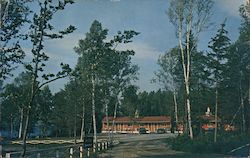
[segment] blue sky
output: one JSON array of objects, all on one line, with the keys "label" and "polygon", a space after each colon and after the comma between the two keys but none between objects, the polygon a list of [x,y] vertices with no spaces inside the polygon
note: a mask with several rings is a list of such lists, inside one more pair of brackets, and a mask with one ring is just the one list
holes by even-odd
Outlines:
[{"label": "blue sky", "polygon": [[[157,89],[161,87],[157,84],[153,84],[149,81],[154,77],[154,73],[158,68],[156,63],[159,55],[177,45],[177,40],[174,33],[174,28],[170,23],[168,17],[165,12],[168,10],[169,4],[169,0],[74,0],[77,2],[72,5],[67,7],[64,11],[57,14],[53,20],[53,24],[60,29],[64,28],[70,24],[76,26],[77,30],[63,39],[59,40],[54,40],[46,42],[45,51],[50,55],[50,61],[47,63],[49,72],[56,72],[59,68],[59,64],[62,62],[67,63],[74,67],[77,61],[77,56],[73,49],[78,43],[78,39],[83,39],[91,24],[95,19],[102,23],[103,27],[109,29],[109,36],[112,37],[118,30],[129,30],[131,29],[140,32],[140,35],[134,38],[134,41],[128,45],[119,47],[122,49],[134,49],[136,53],[132,61],[140,67],[139,74],[139,79],[135,84],[139,86],[141,92],[144,90],[149,91]],[[215,5],[213,9],[213,14],[212,21],[214,25],[200,35],[198,46],[201,50],[207,49],[208,41],[214,36],[219,25],[227,18],[227,29],[229,32],[229,36],[233,42],[237,39],[240,25],[240,17],[238,11],[239,6],[245,2],[245,0],[215,0]],[[52,91],[55,92],[63,88],[67,80],[64,79],[50,84]],[[25,49],[29,50],[28,45]],[[27,58],[30,57],[28,53]]]}]

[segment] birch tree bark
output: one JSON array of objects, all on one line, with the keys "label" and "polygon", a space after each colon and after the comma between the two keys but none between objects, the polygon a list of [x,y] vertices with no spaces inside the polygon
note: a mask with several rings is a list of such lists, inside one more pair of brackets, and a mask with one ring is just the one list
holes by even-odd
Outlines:
[{"label": "birch tree bark", "polygon": [[193,139],[193,135],[191,115],[190,91],[190,81],[191,59],[191,55],[193,47],[190,47],[190,40],[191,30],[194,35],[195,42],[197,41],[199,33],[208,27],[209,18],[211,14],[211,9],[214,3],[210,0],[171,0],[169,9],[168,14],[171,23],[175,26],[176,30],[176,34],[178,39],[179,47],[180,47],[181,61],[183,72],[184,83],[186,96],[187,119],[188,120],[189,134],[190,138]]},{"label": "birch tree bark", "polygon": [[[95,79],[94,72],[92,72],[91,80],[92,84],[92,114],[93,124],[94,136],[93,140],[94,138],[93,143],[94,141],[94,146],[96,146],[97,142],[97,136],[96,121],[96,116],[95,112],[96,114],[95,105]],[[94,70],[94,65],[92,65],[92,70]]]},{"label": "birch tree bark", "polygon": [[82,114],[81,127],[81,131],[80,140],[83,141],[85,130],[84,131],[85,125],[85,110],[84,99],[82,99]]},{"label": "birch tree bark", "polygon": [[177,129],[178,131],[178,123],[179,125],[178,116],[178,106],[176,96],[176,92],[175,90],[173,94],[174,102],[175,116],[175,120]]},{"label": "birch tree bark", "polygon": [[20,118],[19,129],[18,138],[20,139],[22,137],[22,133],[23,129],[22,131],[23,127],[23,122],[24,114],[24,110],[22,106],[20,109]]}]

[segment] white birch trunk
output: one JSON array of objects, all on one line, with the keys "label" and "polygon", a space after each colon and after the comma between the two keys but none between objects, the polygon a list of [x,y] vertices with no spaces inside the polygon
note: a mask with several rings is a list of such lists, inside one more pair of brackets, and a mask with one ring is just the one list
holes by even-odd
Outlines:
[{"label": "white birch trunk", "polygon": [[117,113],[117,109],[118,103],[116,103],[115,106],[113,119],[112,123],[112,127],[111,138],[111,142],[113,142],[113,135],[114,131],[115,121]]},{"label": "white birch trunk", "polygon": [[106,100],[105,103],[105,108],[106,120],[108,132],[108,139],[110,143],[111,141],[111,134],[109,129],[109,125],[108,112],[108,105]]},{"label": "white birch trunk", "polygon": [[[94,147],[97,143],[97,134],[96,123],[95,108],[95,79],[94,74],[92,71],[92,111],[93,123],[94,137],[94,141],[93,139],[94,145]],[[91,69],[93,70],[93,68]]]},{"label": "white birch trunk", "polygon": [[119,99],[117,94],[117,101],[115,105],[114,114],[113,121],[112,122],[112,126],[111,139],[111,145],[113,142],[113,135],[114,131],[115,121],[117,114],[117,108],[119,103]]},{"label": "white birch trunk", "polygon": [[175,120],[177,129],[178,131],[178,108],[176,96],[176,92],[175,90],[173,94],[174,102],[175,116]]},{"label": "white birch trunk", "polygon": [[24,111],[23,106],[20,110],[20,118],[19,129],[19,133],[18,138],[20,139],[22,136],[23,122],[24,115]]},{"label": "white birch trunk", "polygon": [[[190,94],[189,89],[189,81],[190,59],[189,44],[189,40],[187,40],[187,49],[186,51],[187,61],[185,59],[185,54],[184,49],[182,45],[182,27],[180,24],[178,31],[179,47],[180,45],[181,53],[182,62],[183,72],[185,85],[186,97],[187,115],[189,131],[190,138],[193,139],[192,121],[191,120],[191,107],[189,97]],[[185,36],[188,38],[189,38],[189,35]],[[187,66],[185,63],[185,60],[187,62]],[[189,33],[191,32],[187,32],[187,34]]]},{"label": "white birch trunk", "polygon": [[84,132],[85,120],[85,111],[84,100],[83,98],[82,105],[82,111],[83,109],[82,114],[81,127],[81,133],[80,140],[83,141],[84,135],[85,130]]}]

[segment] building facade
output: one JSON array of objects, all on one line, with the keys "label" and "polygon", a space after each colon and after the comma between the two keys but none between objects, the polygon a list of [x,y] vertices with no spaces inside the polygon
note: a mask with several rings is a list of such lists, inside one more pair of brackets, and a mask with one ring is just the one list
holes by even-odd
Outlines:
[{"label": "building facade", "polygon": [[[102,133],[107,133],[107,132],[112,130],[112,124],[114,120],[114,133],[138,133],[138,129],[140,128],[144,128],[146,129],[148,133],[154,133],[158,130],[156,129],[165,129],[166,131],[170,131],[171,129],[171,118],[168,116],[148,116],[144,117],[133,118],[129,117],[118,117],[114,119],[113,117],[108,117],[108,121],[106,117],[103,118],[102,123]],[[109,123],[109,127],[108,129],[108,125]]]},{"label": "building facade", "polygon": [[[210,108],[208,107],[206,112],[204,113],[206,114],[199,117],[199,122],[201,123],[200,127],[201,126],[200,128],[205,131],[212,131],[214,130],[216,126],[215,121],[216,123],[215,117],[210,110]],[[217,118],[218,127],[219,129],[221,124],[221,120],[218,116]]]}]

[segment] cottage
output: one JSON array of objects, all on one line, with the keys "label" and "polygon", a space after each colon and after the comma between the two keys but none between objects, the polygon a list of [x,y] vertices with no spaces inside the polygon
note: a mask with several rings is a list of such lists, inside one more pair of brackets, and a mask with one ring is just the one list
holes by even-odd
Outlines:
[{"label": "cottage", "polygon": [[[147,116],[143,117],[138,117],[134,118],[128,117],[118,117],[114,119],[113,117],[108,117],[108,121],[106,117],[103,118],[102,123],[102,133],[105,133],[109,131],[110,130],[111,131],[113,120],[114,122],[114,133],[138,133],[138,129],[142,127],[144,127],[148,132],[149,133],[155,133],[157,130],[158,129],[162,128],[166,130],[166,131],[170,131],[171,127],[171,118],[168,116]],[[108,130],[107,121],[109,124],[109,128]]]}]

